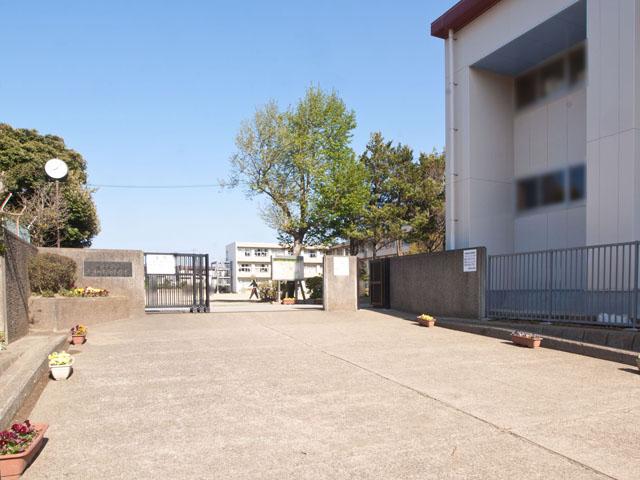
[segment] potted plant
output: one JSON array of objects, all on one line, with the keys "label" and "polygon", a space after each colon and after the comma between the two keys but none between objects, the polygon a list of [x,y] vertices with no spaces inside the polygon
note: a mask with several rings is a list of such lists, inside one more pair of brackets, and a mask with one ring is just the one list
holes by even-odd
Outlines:
[{"label": "potted plant", "polygon": [[285,297],[282,301],[281,303],[284,305],[295,305],[296,303],[296,299],[294,298],[289,297]]},{"label": "potted plant", "polygon": [[18,479],[24,471],[43,444],[44,435],[48,427],[46,424],[31,424],[27,419],[24,423],[14,424],[11,429],[0,432],[0,476],[3,480]]},{"label": "potted plant", "polygon": [[49,365],[52,377],[56,380],[66,380],[70,376],[73,363],[73,357],[66,352],[54,352],[48,356],[49,361]]},{"label": "potted plant", "polygon": [[520,331],[513,331],[511,334],[511,339],[514,344],[530,348],[539,348],[542,340],[542,337],[536,334]]},{"label": "potted plant", "polygon": [[431,316],[426,314],[423,314],[419,316],[418,315],[417,319],[419,323],[423,326],[430,328],[434,327],[436,322],[435,318]]},{"label": "potted plant", "polygon": [[83,324],[79,324],[71,328],[71,343],[74,345],[83,344],[86,340],[87,330],[86,326],[82,325]]}]

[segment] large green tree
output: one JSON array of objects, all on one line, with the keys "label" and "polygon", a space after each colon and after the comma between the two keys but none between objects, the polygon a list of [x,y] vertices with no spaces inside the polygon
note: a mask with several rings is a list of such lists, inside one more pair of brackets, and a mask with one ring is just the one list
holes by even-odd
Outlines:
[{"label": "large green tree", "polygon": [[[67,147],[63,139],[54,135],[43,135],[32,129],[16,129],[6,124],[0,124],[0,172],[4,193],[3,198],[9,193],[14,193],[7,208],[17,211],[26,208],[20,224],[31,225],[32,240],[35,244],[43,246],[55,246],[58,228],[60,228],[61,245],[67,247],[90,247],[92,239],[99,231],[99,222],[91,190],[87,186],[86,162],[79,153]],[[45,163],[52,158],[64,159],[69,168],[69,174],[60,183],[60,202],[55,201],[51,182],[44,170]]]},{"label": "large green tree", "polygon": [[356,125],[355,115],[335,92],[327,92],[312,86],[295,106],[282,111],[273,102],[257,110],[253,118],[242,125],[236,137],[237,152],[231,158],[232,170],[231,185],[244,187],[250,198],[259,194],[269,200],[263,211],[263,218],[277,231],[282,242],[292,245],[294,254],[299,254],[303,245],[323,242],[333,235],[330,230],[335,228],[335,224],[326,217],[328,204],[337,210],[344,207],[336,201],[327,201],[324,196],[330,188],[331,180],[349,173],[356,163],[350,144],[353,130]]},{"label": "large green tree", "polygon": [[414,251],[435,251],[441,249],[444,236],[444,155],[434,151],[430,154],[421,154],[416,162],[412,149],[404,145],[385,140],[380,132],[376,132],[371,135],[370,140],[360,160],[366,172],[365,178],[368,190],[368,199],[363,216],[354,230],[355,240],[372,245],[374,257],[380,247],[389,243],[407,241],[414,244]]}]

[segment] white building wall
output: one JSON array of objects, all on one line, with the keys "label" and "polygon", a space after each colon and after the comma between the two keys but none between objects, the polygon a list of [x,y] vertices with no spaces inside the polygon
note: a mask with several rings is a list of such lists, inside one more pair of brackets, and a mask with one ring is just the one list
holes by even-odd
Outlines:
[{"label": "white building wall", "polygon": [[589,80],[587,92],[587,243],[594,244],[621,242],[640,239],[640,138],[639,134],[640,122],[639,94],[640,66],[639,26],[640,22],[640,0],[588,0],[587,5],[588,58]]},{"label": "white building wall", "polygon": [[[449,45],[451,39],[445,40],[445,58],[447,94],[447,102],[453,97],[454,120],[447,109],[447,153],[454,147],[455,157],[454,181],[449,183],[447,198],[454,198],[455,212],[451,209],[451,202],[446,202],[447,232],[449,248],[463,248],[473,246],[487,246],[489,253],[506,253],[514,251],[520,233],[515,227],[515,214],[514,159],[516,146],[514,140],[515,133],[513,98],[513,79],[473,69],[471,65],[573,4],[577,0],[503,0],[454,35],[453,52],[454,87],[451,86],[449,71]],[[546,120],[535,123],[539,129],[533,133],[534,157],[548,165],[548,151],[537,152],[547,141]],[[451,224],[454,224],[455,242],[451,240]],[[546,111],[538,114],[546,117]]]},{"label": "white building wall", "polygon": [[[543,174],[575,165],[586,164],[586,87],[515,113],[514,118],[514,162],[516,179]],[[586,207],[584,201],[537,209],[533,211],[517,213],[515,220],[514,250],[518,252],[582,246],[586,245]],[[515,205],[515,198],[510,202]]]}]

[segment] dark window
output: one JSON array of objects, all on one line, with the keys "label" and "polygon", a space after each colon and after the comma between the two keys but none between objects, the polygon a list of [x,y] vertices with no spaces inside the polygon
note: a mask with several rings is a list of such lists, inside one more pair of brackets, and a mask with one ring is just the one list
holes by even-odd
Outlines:
[{"label": "dark window", "polygon": [[565,178],[564,171],[562,171],[544,175],[541,178],[541,185],[542,205],[550,205],[563,202],[565,198],[565,184],[564,180]]},{"label": "dark window", "polygon": [[538,178],[529,178],[527,179],[519,180],[517,184],[517,204],[518,210],[526,210],[534,208],[538,205]]},{"label": "dark window", "polygon": [[540,86],[541,90],[540,94],[543,96],[549,95],[563,87],[565,80],[564,72],[565,70],[565,63],[563,57],[543,67],[540,72]]},{"label": "dark window", "polygon": [[537,76],[535,72],[527,75],[517,78],[515,83],[516,99],[517,106],[520,108],[524,107],[534,102],[537,96]]},{"label": "dark window", "polygon": [[569,79],[570,85],[574,85],[580,83],[584,81],[586,72],[585,48],[583,46],[578,49],[572,52],[569,56]]},{"label": "dark window", "polygon": [[569,195],[571,201],[581,200],[586,197],[586,169],[584,165],[576,166],[570,168],[569,173]]}]

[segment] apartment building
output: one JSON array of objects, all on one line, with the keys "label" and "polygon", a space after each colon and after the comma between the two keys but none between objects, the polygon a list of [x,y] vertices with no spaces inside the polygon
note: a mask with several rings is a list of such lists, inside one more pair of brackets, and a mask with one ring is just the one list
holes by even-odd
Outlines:
[{"label": "apartment building", "polygon": [[640,145],[640,0],[462,0],[431,24],[431,35],[443,39],[446,53],[447,249],[486,246],[490,254],[521,252],[640,240]]},{"label": "apartment building", "polygon": [[[233,293],[245,292],[250,289],[250,284],[254,278],[257,282],[271,280],[271,257],[277,257],[288,256],[293,254],[289,247],[274,243],[238,242],[236,241],[226,246],[226,261],[231,262],[232,276],[232,289]],[[305,247],[303,251],[305,278],[311,278],[322,274],[325,251],[325,247]]]}]

